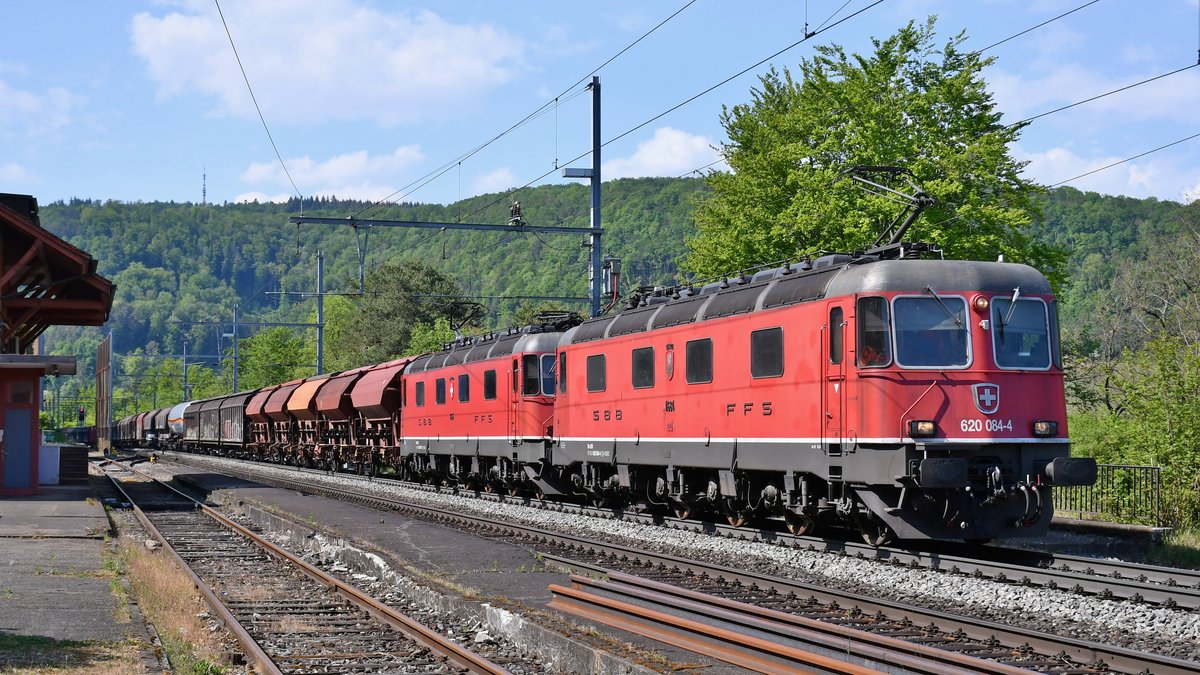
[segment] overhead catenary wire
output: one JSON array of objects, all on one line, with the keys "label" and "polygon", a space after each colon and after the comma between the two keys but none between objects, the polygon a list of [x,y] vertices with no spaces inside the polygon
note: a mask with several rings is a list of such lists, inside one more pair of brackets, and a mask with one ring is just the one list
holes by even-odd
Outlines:
[{"label": "overhead catenary wire", "polygon": [[1002,44],[1067,16],[1099,2],[1101,0],[1090,0],[1090,1],[1042,22],[1025,30],[1012,35],[984,47],[973,53],[980,54]]},{"label": "overhead catenary wire", "polygon": [[237,63],[249,92],[252,101],[263,127],[280,164],[285,174],[303,205],[303,196],[292,177],[270,131],[264,115],[255,95],[244,66],[218,0],[213,0]]},{"label": "overhead catenary wire", "polygon": [[[1073,9],[1055,16],[973,52],[970,54],[977,55],[994,47],[1031,32],[1065,17],[1100,1],[1101,0],[1090,0],[1090,1]],[[1021,120],[1009,126],[1028,122],[1038,118],[1057,112],[1131,88],[1180,72],[1189,68],[1181,68],[1181,69],[1136,83],[1074,103]],[[679,175],[680,178],[699,172],[720,162],[723,158]],[[1200,50],[1198,50],[1198,64],[1200,64]],[[840,12],[844,5],[834,15]]]},{"label": "overhead catenary wire", "polygon": [[1053,184],[1049,187],[1054,188],[1079,179],[1120,165],[1165,149],[1200,137],[1200,133],[1196,133],[1191,135],[1146,151],[1086,172],[1065,180]]},{"label": "overhead catenary wire", "polygon": [[[613,137],[601,143],[601,149],[633,133],[730,82],[816,36],[833,28],[881,4],[887,0],[876,0],[868,5],[820,29],[807,34],[802,38],[728,77]],[[516,193],[529,187],[553,173],[555,168],[536,177],[514,190],[510,194]],[[502,199],[496,199],[468,214],[468,219],[499,203]],[[564,163],[569,165],[591,154],[589,149]]]},{"label": "overhead catenary wire", "polygon": [[[352,218],[357,217],[385,203],[390,202],[397,195],[407,190],[406,197],[445,173],[451,167],[474,156],[501,138],[539,117],[552,107],[556,108],[560,103],[560,99],[632,48],[691,6],[697,0],[688,0],[685,4],[598,66],[563,90],[559,95],[543,104],[514,124],[467,152],[462,154],[406,186],[388,195],[353,214]],[[567,100],[585,92],[586,88],[571,96]],[[407,189],[418,182],[422,183],[412,190]]]},{"label": "overhead catenary wire", "polygon": [[1195,68],[1200,66],[1200,62],[1155,76],[1109,91],[1031,116],[1008,125],[1010,127],[1028,123],[1035,120],[1084,104],[1149,83]]}]

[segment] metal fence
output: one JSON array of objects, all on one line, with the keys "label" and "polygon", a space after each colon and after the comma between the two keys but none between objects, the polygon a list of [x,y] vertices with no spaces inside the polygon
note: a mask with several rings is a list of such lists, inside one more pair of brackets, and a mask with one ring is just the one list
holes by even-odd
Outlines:
[{"label": "metal fence", "polygon": [[1156,526],[1161,526],[1161,466],[1099,464],[1097,482],[1092,486],[1055,487],[1054,502],[1056,515],[1072,517],[1131,522]]}]

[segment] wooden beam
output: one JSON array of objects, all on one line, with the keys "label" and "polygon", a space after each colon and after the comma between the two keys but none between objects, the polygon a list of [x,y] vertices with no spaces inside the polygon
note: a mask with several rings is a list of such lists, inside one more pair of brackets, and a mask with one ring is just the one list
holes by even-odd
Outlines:
[{"label": "wooden beam", "polygon": [[4,288],[15,278],[16,274],[24,270],[24,269],[42,249],[43,245],[41,240],[35,240],[34,244],[30,248],[18,261],[15,265],[9,268],[0,279],[0,289]]}]

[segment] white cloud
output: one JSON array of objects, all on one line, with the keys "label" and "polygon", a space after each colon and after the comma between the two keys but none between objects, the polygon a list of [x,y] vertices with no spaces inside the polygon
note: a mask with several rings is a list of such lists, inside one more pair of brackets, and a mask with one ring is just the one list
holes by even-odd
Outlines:
[{"label": "white cloud", "polygon": [[502,192],[519,184],[511,168],[504,167],[476,177],[471,182],[471,194],[476,195],[497,192]]},{"label": "white cloud", "polygon": [[[1137,196],[1141,197],[1154,196],[1164,199],[1178,199],[1167,186],[1183,184],[1177,178],[1179,172],[1168,162],[1150,160],[1145,162],[1127,162],[1072,181],[1066,184],[1082,191],[1092,191],[1104,194]],[[1123,157],[1109,156],[1082,157],[1068,148],[1056,147],[1042,152],[1026,153],[1019,146],[1013,145],[1013,157],[1020,161],[1029,161],[1024,173],[1041,184],[1052,185],[1120,161]]]},{"label": "white cloud", "polygon": [[[301,190],[308,194],[331,194],[330,189],[335,186],[356,185],[360,188],[370,185],[371,180],[387,179],[405,171],[424,159],[419,146],[400,146],[390,154],[373,156],[364,150],[338,155],[324,161],[317,161],[307,156],[285,159],[289,173]],[[244,182],[252,185],[267,183],[273,186],[291,186],[283,169],[277,161],[252,163],[239,178]],[[341,197],[349,197],[348,193],[337,193]]]},{"label": "white cloud", "polygon": [[[522,65],[525,42],[503,29],[487,24],[451,24],[432,12],[386,11],[348,0],[257,0],[225,4],[223,10],[243,65],[268,120],[295,123],[313,123],[331,120],[372,120],[386,126],[426,119],[478,99],[482,92],[506,82]],[[198,94],[217,98],[216,110],[223,114],[248,118],[257,116],[218,14],[210,3],[190,0],[184,9],[160,16],[139,12],[132,21],[133,50],[144,61],[161,97]]]},{"label": "white cloud", "polygon": [[55,132],[69,125],[72,119],[72,112],[81,105],[84,99],[60,87],[53,87],[41,92],[26,91],[10,87],[5,81],[0,81],[0,131],[0,138],[15,138],[17,132],[27,137],[37,137]]},{"label": "white cloud", "polygon": [[[364,181],[357,183],[344,183],[325,186],[313,191],[304,197],[335,197],[341,199],[355,199],[365,201],[376,201],[385,199],[395,192],[395,188],[390,185],[379,184],[368,181]],[[281,192],[270,194],[260,191],[248,191],[235,196],[232,201],[238,203],[257,201],[261,203],[269,202],[283,203],[296,196],[294,192]]]},{"label": "white cloud", "polygon": [[[706,137],[685,132],[668,127],[662,127],[656,130],[652,138],[641,142],[631,156],[609,160],[602,164],[601,171],[603,179],[608,180],[626,177],[660,176],[678,176],[700,168],[721,158],[719,154],[713,147],[714,142]],[[725,163],[721,162],[708,168],[726,171]]]},{"label": "white cloud", "polygon": [[16,163],[8,163],[0,164],[0,182],[8,183],[22,181],[29,179],[30,175],[26,168]]},{"label": "white cloud", "polygon": [[235,203],[253,203],[251,202],[266,203],[270,202],[277,203],[282,203],[287,202],[290,197],[295,196],[290,193],[279,193],[275,195],[268,195],[265,193],[256,191],[252,191],[236,195],[232,201]]},{"label": "white cloud", "polygon": [[1189,204],[1198,199],[1200,199],[1200,180],[1197,180],[1197,182],[1189,187],[1185,187],[1181,192],[1181,196],[1182,200],[1185,204]]},{"label": "white cloud", "polygon": [[[1112,76],[1072,62],[1058,66],[1040,76],[1028,77],[999,71],[989,74],[989,82],[999,110],[1005,113],[1005,122],[1016,121],[1054,108],[1102,94],[1162,74],[1162,70],[1146,71]],[[1124,122],[1166,120],[1188,123],[1194,122],[1194,112],[1200,105],[1200,72],[1187,71],[1083,104],[1068,113],[1062,113],[1046,119],[1069,119],[1074,127],[1081,117],[1109,125],[1116,119]]]}]

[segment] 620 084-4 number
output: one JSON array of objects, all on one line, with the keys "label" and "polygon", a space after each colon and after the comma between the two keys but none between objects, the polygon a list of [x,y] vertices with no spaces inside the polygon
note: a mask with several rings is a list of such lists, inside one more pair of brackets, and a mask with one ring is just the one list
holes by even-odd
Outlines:
[{"label": "620 084-4 number", "polygon": [[964,432],[979,432],[983,431],[992,432],[1000,432],[1002,431],[1011,432],[1013,428],[1012,420],[988,419],[984,420],[978,419],[964,419],[960,421],[960,429]]}]

